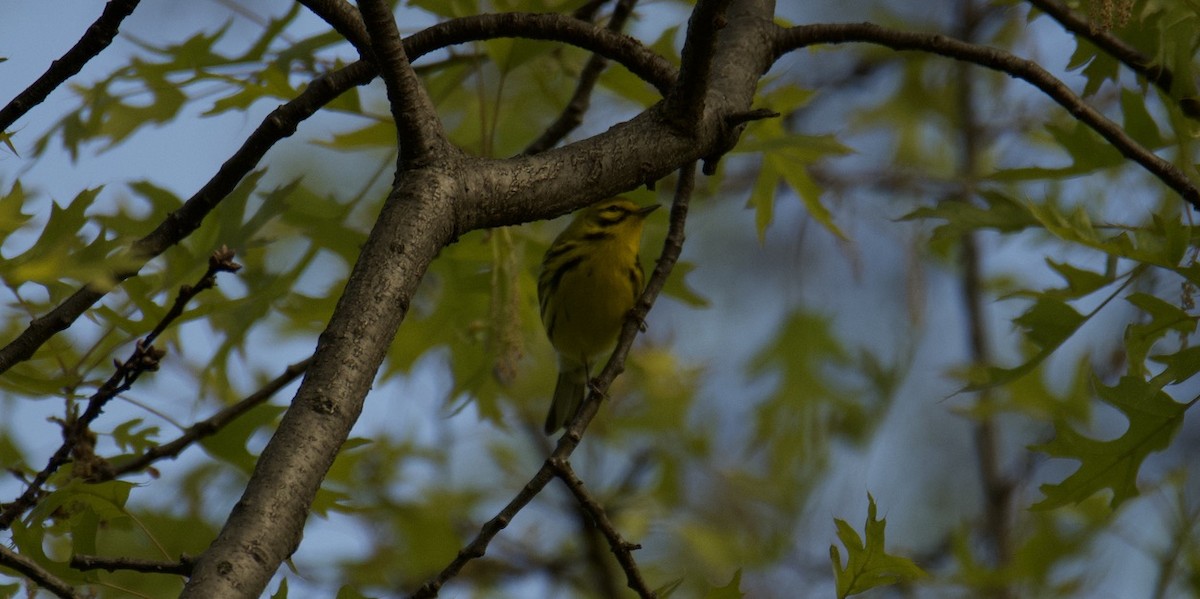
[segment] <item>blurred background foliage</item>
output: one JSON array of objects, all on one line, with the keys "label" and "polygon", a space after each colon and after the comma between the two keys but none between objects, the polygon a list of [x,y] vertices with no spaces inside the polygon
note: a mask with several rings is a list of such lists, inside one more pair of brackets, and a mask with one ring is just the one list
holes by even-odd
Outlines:
[{"label": "blurred background foliage", "polygon": [[[1200,436],[1186,413],[1196,399],[1196,234],[1187,205],[1047,98],[1009,76],[938,57],[859,45],[811,48],[783,57],[762,84],[758,104],[784,116],[752,124],[716,175],[701,180],[681,264],[573,463],[627,539],[643,544],[636,555],[648,581],[684,597],[844,597],[884,584],[871,597],[1176,597],[1200,595],[1200,548],[1193,533],[1200,507],[1194,456]],[[246,268],[199,296],[163,338],[164,368],[118,398],[97,424],[96,453],[117,465],[250,394],[312,351],[390,184],[396,139],[379,81],[340,97],[273,150],[192,236],[119,285],[81,321],[0,378],[1,501],[12,501],[57,445],[64,406],[90,394],[224,243]],[[536,313],[536,273],[561,221],[466,234],[441,254],[426,276],[354,434],[326,479],[300,549],[270,588],[278,596],[393,596],[411,591],[442,567],[524,483],[551,447],[539,428],[556,368]],[[297,4],[264,0],[142,6],[111,49],[10,133],[0,172],[0,250],[5,341],[84,284],[107,285],[126,248],[195,191],[269,111],[354,55],[350,47]],[[900,29],[946,33],[1037,60],[1146,146],[1193,176],[1197,123],[1179,108],[1196,95],[1198,7],[1188,0],[1080,1],[1071,6],[1176,74],[1169,93],[1149,85],[1024,1],[779,2],[780,22],[872,21]],[[3,538],[7,546],[102,596],[172,597],[183,585],[177,576],[70,570],[71,553],[172,560],[203,551],[228,513],[294,385],[179,456],[123,479],[90,485],[67,469],[51,480],[50,494]],[[453,47],[415,62],[454,142],[473,154],[502,157],[521,152],[566,105],[588,53],[551,43],[504,39]],[[445,589],[448,597],[623,596],[623,577],[599,534],[566,491],[553,484]],[[92,17],[14,8],[0,28],[0,70],[14,91],[70,43]],[[657,102],[658,92],[617,65],[604,72],[576,139],[599,132]],[[445,18],[498,10],[570,11],[580,0],[417,2],[397,8],[407,34]],[[676,63],[690,2],[640,1],[627,31]],[[642,261],[649,268],[665,234],[665,218],[649,222]],[[629,194],[638,203],[670,202],[671,179]],[[0,567],[0,595],[22,594],[23,580]]]}]

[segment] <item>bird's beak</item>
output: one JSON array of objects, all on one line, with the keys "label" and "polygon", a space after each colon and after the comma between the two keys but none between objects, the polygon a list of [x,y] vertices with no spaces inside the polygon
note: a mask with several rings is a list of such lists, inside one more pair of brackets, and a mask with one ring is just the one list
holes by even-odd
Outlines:
[{"label": "bird's beak", "polygon": [[661,206],[658,204],[652,204],[652,205],[640,207],[636,210],[636,214],[642,217],[646,217],[645,216],[659,208]]}]

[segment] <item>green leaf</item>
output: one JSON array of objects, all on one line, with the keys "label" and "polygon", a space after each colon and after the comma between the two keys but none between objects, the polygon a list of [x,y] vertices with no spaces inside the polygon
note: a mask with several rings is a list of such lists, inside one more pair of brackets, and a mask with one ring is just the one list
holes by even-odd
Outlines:
[{"label": "green leaf", "polygon": [[962,391],[976,391],[1012,381],[1029,373],[1048,357],[1080,327],[1089,317],[1080,314],[1065,302],[1051,297],[1040,297],[1026,312],[1013,320],[1025,333],[1026,338],[1036,345],[1037,351],[1034,356],[1018,366],[1010,368],[990,367],[973,372],[970,376],[971,382]]},{"label": "green leaf", "polygon": [[1147,375],[1145,362],[1152,346],[1171,331],[1187,335],[1196,329],[1197,319],[1178,307],[1155,296],[1143,293],[1133,293],[1125,299],[1150,316],[1149,322],[1131,324],[1126,327],[1124,337],[1129,375],[1143,378]]},{"label": "green leaf", "polygon": [[1156,362],[1166,365],[1165,369],[1153,379],[1153,383],[1162,385],[1182,383],[1200,372],[1200,346],[1184,349],[1172,354],[1155,356],[1150,359]]},{"label": "green leaf", "polygon": [[247,446],[251,437],[262,428],[273,425],[281,414],[285,411],[284,407],[266,404],[252,409],[227,425],[214,435],[200,439],[199,444],[212,456],[236,466],[247,474],[252,471],[257,461],[257,457],[248,451]]},{"label": "green leaf", "polygon": [[8,193],[0,196],[0,242],[19,229],[29,220],[32,215],[23,213],[22,209],[25,205],[27,198],[19,181],[15,181]]},{"label": "green leaf", "polygon": [[655,595],[660,599],[666,599],[672,595],[682,584],[684,580],[683,578],[677,578],[662,585],[654,590]]},{"label": "green leaf", "polygon": [[1095,382],[1100,400],[1118,409],[1129,421],[1128,429],[1118,439],[1099,441],[1086,436],[1068,425],[1060,424],[1056,427],[1056,436],[1051,442],[1033,448],[1052,456],[1080,461],[1080,467],[1062,482],[1040,486],[1046,498],[1034,505],[1033,509],[1051,509],[1082,501],[1103,489],[1112,489],[1111,507],[1115,509],[1123,502],[1138,495],[1137,477],[1141,464],[1149,454],[1167,448],[1181,425],[1187,405],[1176,402],[1158,387],[1137,377],[1125,376],[1112,388]]},{"label": "green leaf", "polygon": [[130,451],[142,453],[157,444],[154,440],[158,435],[160,427],[149,425],[135,430],[143,421],[140,417],[119,424],[111,433],[114,440],[123,451]]},{"label": "green leaf", "polygon": [[965,235],[972,234],[982,229],[992,229],[1003,232],[1017,232],[1037,225],[1037,221],[1031,213],[1028,204],[1002,193],[985,191],[978,194],[982,204],[957,200],[940,201],[936,206],[919,208],[903,216],[900,220],[937,219],[946,221],[934,229],[930,242],[942,246],[956,244]]},{"label": "green leaf", "polygon": [[739,568],[734,574],[730,582],[724,586],[710,588],[704,596],[704,599],[742,599],[744,594],[740,589],[740,582],[743,571]]},{"label": "green leaf", "polygon": [[1114,278],[1111,274],[1101,273],[1078,268],[1067,263],[1059,263],[1048,257],[1045,262],[1066,281],[1067,286],[1063,288],[1047,290],[1041,293],[1045,296],[1060,299],[1077,299],[1088,295],[1113,282]]},{"label": "green leaf", "polygon": [[285,577],[281,579],[278,589],[272,596],[272,599],[287,599],[288,595],[288,587],[287,578]]},{"label": "green leaf", "polygon": [[927,574],[908,558],[888,554],[885,549],[885,533],[886,519],[876,520],[877,508],[873,497],[868,493],[869,503],[865,531],[866,543],[849,524],[840,519],[835,519],[837,534],[847,551],[847,560],[844,567],[836,544],[830,546],[830,555],[836,579],[837,595],[839,599],[858,594],[877,587],[893,585],[916,580]]},{"label": "green leaf", "polygon": [[364,595],[356,589],[350,586],[343,586],[337,591],[336,599],[374,599],[373,596]]}]

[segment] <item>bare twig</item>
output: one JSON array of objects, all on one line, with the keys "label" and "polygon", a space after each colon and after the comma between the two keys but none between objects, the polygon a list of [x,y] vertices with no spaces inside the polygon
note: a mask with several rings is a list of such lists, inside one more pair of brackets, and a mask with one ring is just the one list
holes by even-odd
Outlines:
[{"label": "bare twig", "polygon": [[132,355],[124,362],[115,361],[115,371],[89,399],[86,407],[81,415],[72,410],[63,424],[63,442],[48,461],[47,465],[32,480],[18,499],[6,505],[0,515],[0,530],[8,529],[15,519],[36,503],[41,494],[42,487],[52,474],[72,456],[75,449],[89,433],[90,424],[99,416],[107,402],[117,395],[129,389],[143,373],[157,370],[159,361],[165,355],[165,351],[154,347],[153,342],[162,331],[181,315],[185,305],[200,292],[214,286],[217,272],[235,272],[242,267],[233,260],[233,252],[224,246],[210,256],[208,268],[195,285],[183,285],[173,305],[146,337],[137,341]]},{"label": "bare twig", "polygon": [[194,557],[187,555],[181,555],[179,560],[175,562],[148,560],[121,557],[113,558],[108,557],[76,554],[71,556],[69,564],[72,568],[83,571],[94,570],[105,570],[111,572],[121,570],[157,574],[170,574],[184,576],[190,575],[195,561]]},{"label": "bare twig", "polygon": [[668,233],[654,271],[649,278],[645,289],[624,325],[612,355],[599,375],[592,381],[590,393],[560,439],[552,455],[508,504],[494,517],[483,525],[474,539],[458,552],[457,556],[440,572],[411,595],[412,599],[436,597],[441,587],[458,573],[469,561],[483,556],[491,540],[547,485],[554,475],[551,460],[566,460],[578,445],[585,429],[597,412],[605,393],[617,375],[621,372],[630,347],[651,307],[661,291],[681,252],[689,200],[694,186],[695,164],[691,162],[681,170],[672,208]]},{"label": "bare twig", "polygon": [[583,508],[591,517],[608,542],[610,548],[626,574],[628,586],[644,598],[654,598],[657,594],[647,586],[633,557],[632,551],[640,549],[642,545],[626,542],[609,519],[603,507],[588,492],[584,487],[583,481],[579,478],[567,460],[559,458],[551,458],[548,462],[554,473],[568,488]]},{"label": "bare twig", "polygon": [[283,373],[253,393],[238,402],[223,409],[208,419],[198,422],[187,428],[181,436],[167,443],[156,446],[130,461],[113,466],[104,479],[110,479],[146,469],[152,464],[162,459],[176,457],[185,449],[197,441],[217,433],[229,423],[255,407],[265,402],[277,392],[303,374],[312,360],[311,357],[297,363],[289,365]]},{"label": "bare twig", "polygon": [[1178,167],[1156,155],[1131,138],[1119,125],[1108,119],[1081,99],[1064,84],[1035,62],[1021,58],[999,49],[966,42],[942,35],[899,31],[868,23],[810,25],[779,29],[776,38],[776,55],[781,56],[787,52],[812,45],[857,42],[874,43],[897,50],[913,50],[927,52],[988,67],[1026,81],[1045,93],[1077,119],[1098,133],[1126,157],[1134,160],[1172,189],[1195,208],[1200,209],[1200,190]]},{"label": "bare twig", "polygon": [[13,123],[32,108],[43,101],[55,89],[82,69],[85,64],[110,45],[117,34],[120,24],[138,6],[139,0],[110,0],[105,6],[100,17],[90,25],[79,41],[60,58],[52,62],[44,74],[0,110],[0,132],[7,130]]},{"label": "bare twig", "polygon": [[76,592],[72,586],[42,567],[32,560],[13,551],[4,545],[0,545],[0,565],[11,569],[23,575],[41,587],[51,592],[62,599],[82,599],[83,595]]}]

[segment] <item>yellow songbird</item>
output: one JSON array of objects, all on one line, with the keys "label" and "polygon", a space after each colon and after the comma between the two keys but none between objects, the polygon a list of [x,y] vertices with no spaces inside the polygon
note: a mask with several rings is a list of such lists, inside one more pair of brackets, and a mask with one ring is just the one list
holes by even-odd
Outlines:
[{"label": "yellow songbird", "polygon": [[552,244],[545,254],[538,283],[541,318],[549,339],[558,355],[559,373],[550,409],[545,424],[545,434],[551,434],[567,424],[581,405],[594,361],[613,347],[627,313],[632,309],[643,288],[644,274],[638,257],[644,218],[659,205],[639,206],[624,198],[618,197],[591,206],[579,212]]}]

